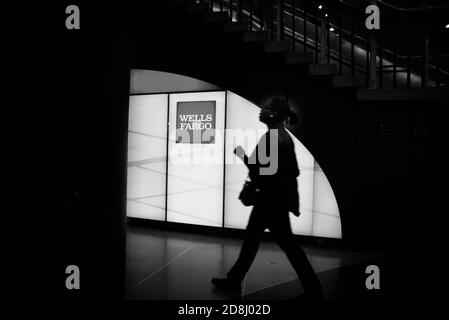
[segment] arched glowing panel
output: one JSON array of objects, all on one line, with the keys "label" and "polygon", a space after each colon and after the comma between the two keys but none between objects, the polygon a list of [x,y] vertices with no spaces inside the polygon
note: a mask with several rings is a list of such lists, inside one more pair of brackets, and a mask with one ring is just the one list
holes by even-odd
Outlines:
[{"label": "arched glowing panel", "polygon": [[140,95],[130,96],[129,105],[128,161],[127,196],[127,215],[131,217],[143,218],[157,220],[165,220],[166,174],[167,126],[168,99],[168,95],[164,94],[156,95]]},{"label": "arched glowing panel", "polygon": [[[296,234],[336,238],[341,238],[341,227],[338,206],[329,182],[311,154],[294,135],[290,134],[293,140],[300,172],[298,183],[300,198],[301,217],[290,216],[292,231]],[[226,188],[225,197],[225,227],[234,228],[245,228],[252,208],[243,206],[238,199],[238,195],[247,176],[248,172],[246,166],[238,159],[236,163],[226,164],[225,183]],[[266,131],[266,127],[258,119],[260,108],[240,96],[228,91],[227,102],[227,129],[240,130],[247,132],[252,129]],[[225,153],[229,154],[237,144],[232,140],[236,140],[232,132],[227,132]],[[251,153],[255,147],[257,141],[244,147],[247,154]]]},{"label": "arched glowing panel", "polygon": [[[225,200],[225,227],[236,228],[245,228],[249,215],[252,208],[243,206],[238,198],[238,195],[247,176],[248,170],[241,160],[236,160],[234,164],[226,164],[226,179],[225,183],[226,187]],[[301,222],[299,225],[292,220],[292,228],[295,233],[306,235],[312,235],[313,182],[313,167],[314,159],[300,143],[296,138],[295,145],[296,153],[304,156],[298,157],[298,164],[302,173],[299,185],[301,198]],[[262,132],[266,132],[266,126],[258,120],[260,108],[241,97],[233,93],[228,91],[227,125],[227,129],[240,130],[248,134],[253,130],[257,130],[257,137],[260,138]],[[234,147],[240,143],[236,143],[232,130],[227,134],[226,145],[226,152],[231,153]],[[247,154],[251,154],[255,147],[258,141],[253,139],[248,146],[243,146]]]},{"label": "arched glowing panel", "polygon": [[314,173],[315,171],[314,188],[314,204],[313,227],[312,234],[332,238],[341,238],[341,226],[339,212],[336,199],[329,182],[317,162],[315,160],[315,166]]},{"label": "arched glowing panel", "polygon": [[[248,155],[252,152],[266,128],[258,119],[260,108],[232,92],[217,91],[189,93],[136,95],[130,97],[129,118],[127,208],[127,215],[131,217],[221,227],[245,229],[251,208],[243,206],[237,198],[248,173],[246,166],[232,153],[236,145],[242,145]],[[290,216],[292,231],[296,234],[335,238],[342,238],[338,206],[333,192],[328,180],[315,159],[296,137],[291,134],[300,170],[298,181],[301,217]],[[195,140],[186,142],[176,136],[180,127],[201,125],[214,125],[214,140]]]}]

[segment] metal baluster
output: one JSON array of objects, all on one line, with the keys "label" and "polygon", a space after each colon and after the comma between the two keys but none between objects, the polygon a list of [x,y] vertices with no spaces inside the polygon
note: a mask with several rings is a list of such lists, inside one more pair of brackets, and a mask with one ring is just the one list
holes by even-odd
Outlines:
[{"label": "metal baluster", "polygon": [[250,29],[248,30],[253,31],[253,0],[250,0],[250,5],[249,9],[250,15]]},{"label": "metal baluster", "polygon": [[315,63],[318,63],[318,22],[319,24],[318,15],[318,9],[319,8],[315,7]]},{"label": "metal baluster", "polygon": [[238,4],[237,2],[238,8],[238,19],[237,19],[239,22],[242,21],[242,1],[244,0],[238,0]]},{"label": "metal baluster", "polygon": [[429,48],[430,44],[429,35],[429,29],[427,25],[422,29],[424,30],[423,49],[423,66],[422,83],[422,87],[426,87],[428,86],[429,74]]},{"label": "metal baluster", "polygon": [[437,53],[436,56],[435,67],[436,65],[436,83],[438,87],[441,86],[441,82],[440,67],[440,53]]},{"label": "metal baluster", "polygon": [[[370,64],[369,65],[369,88],[372,89],[376,89],[377,87],[377,33],[378,33],[376,29],[371,29],[373,30],[369,30],[368,35],[370,44],[369,47],[370,52],[369,55],[369,59]],[[374,5],[376,4],[376,0],[370,0],[368,4]]]},{"label": "metal baluster", "polygon": [[296,0],[293,0],[292,11],[293,9],[292,18],[292,52],[295,52],[296,36],[295,37],[296,31]]},{"label": "metal baluster", "polygon": [[380,49],[379,55],[380,59],[379,64],[379,87],[382,88],[383,86],[383,39],[381,30],[379,30],[379,51]]},{"label": "metal baluster", "polygon": [[279,25],[280,16],[279,7],[279,0],[275,0],[273,4],[273,8],[275,5],[274,3],[276,3],[275,17],[276,25],[276,31],[275,35],[276,39],[274,40],[278,41],[279,39],[279,30],[280,32]]},{"label": "metal baluster", "polygon": [[394,24],[393,29],[393,88],[396,88],[397,84],[397,25],[394,21],[393,23]]},{"label": "metal baluster", "polygon": [[327,50],[327,62],[329,65],[330,61],[330,26],[329,17],[330,16],[326,17],[326,32],[327,36],[326,40]]},{"label": "metal baluster", "polygon": [[366,66],[365,64],[366,72],[366,87],[369,88],[370,82],[369,84],[370,74],[370,59],[373,57],[370,57],[370,33],[367,29],[366,36],[366,53],[365,58]]},{"label": "metal baluster", "polygon": [[234,20],[232,19],[233,17],[233,0],[230,0],[230,18],[232,22]]},{"label": "metal baluster", "polygon": [[274,31],[274,0],[270,0],[270,12],[271,24],[270,37],[270,41],[273,41]]},{"label": "metal baluster", "polygon": [[340,11],[338,18],[338,23],[339,37],[338,42],[339,40],[339,75],[342,75],[342,37],[343,33],[342,26],[342,15]]},{"label": "metal baluster", "polygon": [[278,33],[279,35],[278,40],[280,41],[284,39],[284,31],[285,33],[284,26],[284,0],[278,0],[278,10],[279,14],[278,27],[279,31]]},{"label": "metal baluster", "polygon": [[305,2],[303,5],[303,33],[304,45],[303,50],[305,54],[307,51],[307,13],[306,8],[307,4]]},{"label": "metal baluster", "polygon": [[410,88],[411,86],[411,52],[410,54],[411,48],[411,34],[410,27],[408,27],[407,30],[407,88]]},{"label": "metal baluster", "polygon": [[355,63],[354,46],[355,39],[354,34],[354,20],[353,15],[350,15],[351,31],[351,74],[354,75],[355,73]]},{"label": "metal baluster", "polygon": [[326,8],[324,5],[323,7],[319,14],[320,24],[320,48],[319,59],[319,63],[324,64],[326,60],[326,37],[327,33],[326,29],[325,12]]}]

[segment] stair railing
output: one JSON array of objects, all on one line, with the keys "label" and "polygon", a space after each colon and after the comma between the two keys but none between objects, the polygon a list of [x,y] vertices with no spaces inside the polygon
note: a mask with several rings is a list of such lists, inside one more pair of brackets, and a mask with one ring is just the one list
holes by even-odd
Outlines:
[{"label": "stair railing", "polygon": [[449,85],[449,51],[447,47],[449,31],[445,26],[449,21],[444,21],[449,15],[449,6],[424,6],[410,9],[396,8],[385,1],[366,0],[362,1],[365,5],[376,4],[380,9],[381,30],[366,30],[365,25],[365,7],[358,7],[345,1],[329,0],[208,0],[213,11],[227,11],[234,22],[248,21],[248,31],[267,31],[270,41],[290,41],[291,52],[314,52],[314,63],[337,63],[339,75],[363,78],[365,86],[371,88],[429,86]]}]

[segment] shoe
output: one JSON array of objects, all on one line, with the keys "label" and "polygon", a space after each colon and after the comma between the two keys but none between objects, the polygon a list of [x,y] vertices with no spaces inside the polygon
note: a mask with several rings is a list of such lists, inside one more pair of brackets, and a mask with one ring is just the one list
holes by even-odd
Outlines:
[{"label": "shoe", "polygon": [[241,290],[241,281],[238,281],[232,280],[228,278],[212,278],[211,282],[218,287],[223,289],[234,290]]}]

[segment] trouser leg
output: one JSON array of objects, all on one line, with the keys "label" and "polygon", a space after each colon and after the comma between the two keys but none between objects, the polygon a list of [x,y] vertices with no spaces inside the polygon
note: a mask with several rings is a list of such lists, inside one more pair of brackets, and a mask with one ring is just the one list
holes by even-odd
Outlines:
[{"label": "trouser leg", "polygon": [[254,260],[258,250],[262,234],[265,229],[264,223],[262,217],[258,215],[255,209],[253,209],[246,230],[245,238],[238,258],[237,260],[227,275],[228,278],[238,281],[242,281],[249,269]]},{"label": "trouser leg", "polygon": [[294,237],[291,231],[290,222],[286,214],[269,228],[281,248],[286,254],[290,262],[297,274],[306,292],[320,291],[321,287],[320,283],[304,251]]}]

